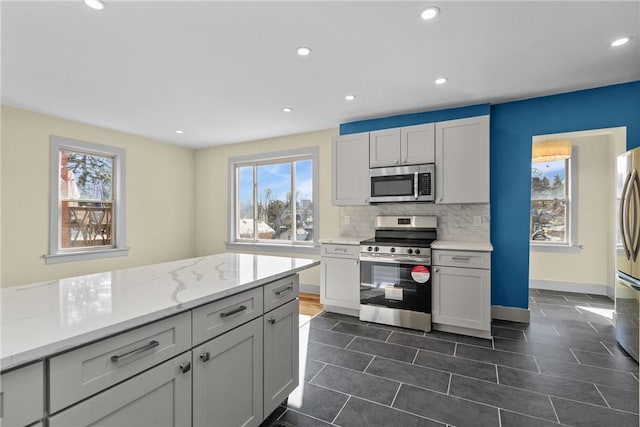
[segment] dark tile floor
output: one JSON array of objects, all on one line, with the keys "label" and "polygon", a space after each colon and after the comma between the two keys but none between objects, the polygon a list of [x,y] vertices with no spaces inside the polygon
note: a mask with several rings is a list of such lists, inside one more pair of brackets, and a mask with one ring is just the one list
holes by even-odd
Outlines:
[{"label": "dark tile floor", "polygon": [[492,327],[493,341],[439,332],[424,333],[363,322],[354,317],[325,313],[300,327],[301,362],[304,382],[289,398],[287,407],[278,408],[276,425],[311,426],[385,426],[502,426],[638,426],[638,365],[616,345],[614,325],[609,317],[614,302],[603,296],[540,290],[530,290],[531,324],[494,321]]}]

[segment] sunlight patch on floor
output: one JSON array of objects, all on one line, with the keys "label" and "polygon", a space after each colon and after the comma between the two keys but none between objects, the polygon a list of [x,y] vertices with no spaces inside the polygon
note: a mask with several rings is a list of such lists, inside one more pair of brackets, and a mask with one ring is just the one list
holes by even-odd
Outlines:
[{"label": "sunlight patch on floor", "polygon": [[613,317],[614,309],[606,309],[593,307],[581,306],[576,306],[576,308],[596,314],[606,318],[613,321]]},{"label": "sunlight patch on floor", "polygon": [[301,325],[299,331],[300,332],[299,339],[299,386],[289,395],[288,402],[288,406],[295,408],[301,408],[303,403],[303,396],[304,390],[307,354],[310,323],[309,321],[303,324],[303,316],[311,318],[311,316],[300,315],[300,319]]}]

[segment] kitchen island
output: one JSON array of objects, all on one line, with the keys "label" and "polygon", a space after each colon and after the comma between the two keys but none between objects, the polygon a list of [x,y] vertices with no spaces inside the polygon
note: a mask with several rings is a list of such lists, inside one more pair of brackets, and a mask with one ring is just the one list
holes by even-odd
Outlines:
[{"label": "kitchen island", "polygon": [[[289,390],[297,384],[298,272],[320,264],[315,260],[245,254],[226,253],[217,255],[74,277],[54,281],[1,289],[1,343],[0,356],[5,403],[11,401],[10,385],[17,384],[18,392],[28,384],[47,385],[46,389],[21,391],[26,398],[14,400],[21,410],[39,396],[40,413],[32,423],[48,417],[49,425],[92,422],[94,414],[105,420],[112,415],[121,416],[117,407],[127,408],[128,423],[142,422],[155,409],[161,415],[169,408],[176,425],[186,423],[207,422],[207,417],[214,416],[225,422],[258,425],[285,396],[268,395],[267,387]],[[234,395],[235,404],[224,402],[230,414],[212,413],[212,409],[225,408],[202,399],[197,387],[217,395],[212,384],[196,384],[208,379],[237,389],[244,384],[250,387],[245,400]],[[147,402],[137,411],[132,411],[130,402],[117,402],[129,393],[136,402]],[[273,373],[292,376],[286,388],[274,383]],[[241,370],[225,368],[225,360],[230,354]],[[289,360],[291,366],[284,366],[281,360]],[[193,370],[193,412],[191,395]],[[233,373],[233,377],[225,377],[225,372]],[[243,406],[247,400],[251,407]]]}]

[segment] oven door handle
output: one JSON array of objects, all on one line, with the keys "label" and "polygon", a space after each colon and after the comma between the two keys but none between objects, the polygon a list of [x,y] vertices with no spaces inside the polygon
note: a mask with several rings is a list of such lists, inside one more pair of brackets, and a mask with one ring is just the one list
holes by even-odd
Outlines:
[{"label": "oven door handle", "polygon": [[397,264],[401,263],[419,265],[430,265],[431,257],[400,257],[396,256],[376,255],[360,255],[360,262],[373,262],[392,263]]}]

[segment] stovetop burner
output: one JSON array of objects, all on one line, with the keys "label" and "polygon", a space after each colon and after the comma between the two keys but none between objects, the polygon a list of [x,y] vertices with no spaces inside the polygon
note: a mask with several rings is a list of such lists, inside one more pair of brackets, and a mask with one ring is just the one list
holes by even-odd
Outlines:
[{"label": "stovetop burner", "polygon": [[430,244],[437,239],[437,231],[436,229],[437,221],[436,217],[430,216],[410,216],[406,217],[398,216],[378,216],[376,219],[376,229],[374,238],[365,240],[360,242],[361,247],[359,251],[363,254],[398,255],[405,255],[427,257],[431,254]]}]

